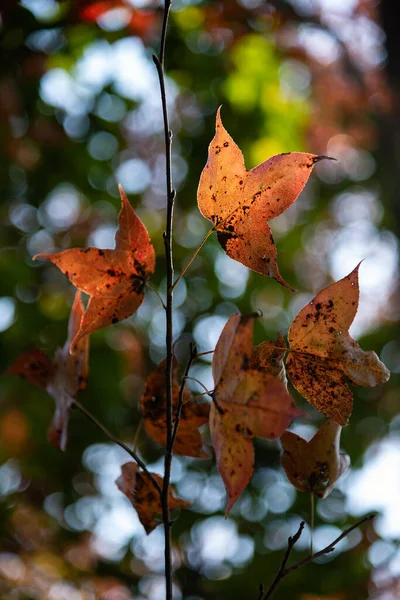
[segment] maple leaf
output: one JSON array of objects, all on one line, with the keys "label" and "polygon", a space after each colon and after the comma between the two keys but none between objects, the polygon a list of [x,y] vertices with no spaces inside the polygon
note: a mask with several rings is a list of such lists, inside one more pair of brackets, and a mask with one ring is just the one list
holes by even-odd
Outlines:
[{"label": "maple leaf", "polygon": [[252,344],[254,322],[252,318],[235,314],[230,317],[221,334],[214,352],[212,365],[215,387],[210,414],[210,430],[212,442],[215,450],[217,466],[228,494],[227,513],[249,482],[253,472],[254,462],[254,450],[251,438],[255,436],[270,439],[279,438],[292,420],[303,413],[293,406],[292,399],[283,383],[266,370],[258,370],[250,367],[253,353]]},{"label": "maple leaf", "polygon": [[[159,494],[154,484],[145,472],[139,470],[138,466],[133,462],[127,462],[121,466],[122,475],[116,480],[116,484],[119,490],[126,495],[136,510],[140,520],[147,534],[151,533],[159,524],[156,518],[162,515],[162,508]],[[190,503],[181,499],[177,498],[173,495],[173,490],[170,488],[168,497],[169,507],[172,510],[176,508],[184,508],[190,505]],[[163,478],[151,472],[152,477],[156,480],[162,490],[163,484]]]},{"label": "maple leaf", "polygon": [[76,345],[75,354],[71,355],[69,351],[70,345],[75,336],[80,324],[84,309],[81,299],[81,294],[77,291],[70,315],[68,329],[68,338],[63,348],[57,348],[54,360],[50,359],[42,350],[34,348],[24,353],[13,362],[5,373],[19,375],[44,390],[54,399],[56,407],[54,415],[48,431],[48,439],[57,449],[66,450],[69,416],[71,407],[78,392],[86,387],[88,371],[89,337],[85,335]]},{"label": "maple leaf", "polygon": [[283,449],[281,457],[281,463],[289,480],[297,490],[315,494],[321,498],[327,497],[339,479],[350,469],[350,459],[348,455],[340,452],[340,437],[342,428],[328,419],[309,442],[292,432],[285,432],[280,439]]},{"label": "maple leaf", "polygon": [[[141,408],[144,420],[145,429],[149,436],[161,446],[166,448],[166,360],[163,360],[147,378],[146,387],[141,399]],[[208,458],[208,454],[202,448],[203,442],[198,428],[207,422],[209,417],[210,406],[207,402],[199,403],[194,402],[190,391],[185,386],[183,394],[183,404],[177,433],[174,445],[174,453],[187,456],[203,458]],[[173,364],[173,380],[172,384],[173,404],[172,404],[174,412],[178,404],[180,387],[177,376],[178,364],[174,357]]]},{"label": "maple leaf", "polygon": [[281,277],[277,264],[277,252],[268,222],[282,213],[296,200],[307,181],[315,164],[319,161],[330,157],[296,152],[276,155],[249,171],[246,170],[242,152],[223,126],[218,108],[216,119],[216,133],[209,147],[207,163],[201,174],[197,195],[200,212],[213,223],[217,232],[219,242],[228,255],[254,271],[274,278],[283,285],[292,289]]},{"label": "maple leaf", "polygon": [[143,301],[145,283],[155,270],[155,252],[145,227],[132,208],[120,185],[122,207],[118,217],[119,226],[115,238],[115,249],[111,250],[92,247],[84,249],[70,249],[54,254],[38,254],[32,259],[45,258],[54,263],[70,280],[76,287],[90,296],[89,302],[81,320],[80,326],[71,344],[71,351],[80,339],[86,335],[120,321],[130,316],[136,311]]},{"label": "maple leaf", "polygon": [[287,373],[294,387],[319,411],[341,426],[346,426],[352,411],[353,397],[346,380],[361,386],[373,386],[386,382],[391,374],[374,352],[362,350],[357,342],[350,337],[348,330],[356,314],[359,300],[358,265],[348,276],[324,289],[305,307],[297,315],[289,328],[288,337],[291,350],[286,362]]},{"label": "maple leaf", "polygon": [[[250,367],[259,370],[267,372],[275,376],[287,386],[286,369],[285,370],[284,360],[287,349],[282,334],[279,333],[276,341],[274,342],[265,341],[253,348],[252,355],[250,361]],[[282,347],[282,351],[278,349]]]}]

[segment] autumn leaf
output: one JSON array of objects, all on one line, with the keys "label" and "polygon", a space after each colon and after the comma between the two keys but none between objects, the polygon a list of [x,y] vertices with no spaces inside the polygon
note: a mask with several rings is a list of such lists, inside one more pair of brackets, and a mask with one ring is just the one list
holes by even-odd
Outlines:
[{"label": "autumn leaf", "polygon": [[242,152],[223,126],[218,108],[216,119],[216,133],[209,147],[207,163],[201,175],[198,190],[198,205],[201,213],[212,222],[217,232],[219,242],[228,255],[254,271],[274,278],[283,285],[291,289],[289,285],[282,279],[277,266],[277,252],[268,221],[278,216],[296,200],[307,181],[315,164],[319,161],[328,157],[296,152],[276,155],[247,172]]},{"label": "autumn leaf", "polygon": [[230,317],[218,341],[213,358],[213,372],[215,387],[210,414],[210,433],[215,452],[217,465],[228,494],[227,513],[251,479],[254,466],[254,450],[251,438],[258,437],[273,439],[280,437],[292,420],[302,414],[293,404],[284,384],[276,377],[265,370],[259,370],[250,367],[253,353],[252,345],[254,318],[235,314]]},{"label": "autumn leaf", "polygon": [[250,367],[259,370],[270,373],[270,374],[275,376],[287,386],[286,371],[284,361],[287,350],[282,334],[279,333],[276,341],[274,342],[265,341],[253,348],[252,355],[250,361]]},{"label": "autumn leaf", "polygon": [[76,287],[90,296],[90,300],[81,320],[80,326],[71,344],[71,349],[74,349],[78,341],[86,335],[127,318],[135,312],[143,301],[145,283],[155,270],[155,253],[146,229],[134,211],[120,185],[122,207],[118,217],[119,226],[115,238],[115,249],[111,250],[91,247],[84,249],[72,249],[53,254],[38,254],[33,259],[44,258],[53,262],[70,280]]},{"label": "autumn leaf", "polygon": [[[166,444],[166,360],[163,360],[147,378],[145,391],[141,399],[141,408],[144,420],[145,429],[149,436],[160,445],[165,448]],[[198,403],[193,400],[191,393],[185,386],[184,390],[182,410],[177,434],[174,445],[174,453],[187,456],[203,458],[208,458],[208,454],[204,451],[202,439],[198,428],[207,422],[209,417],[210,406],[207,402]],[[177,376],[178,364],[174,357],[173,366],[173,380],[172,384],[173,404],[174,413],[178,404],[180,387]]]},{"label": "autumn leaf", "polygon": [[352,411],[353,397],[347,381],[362,386],[373,386],[386,382],[391,374],[373,351],[364,352],[356,341],[350,337],[348,330],[356,314],[359,300],[358,265],[348,276],[322,290],[307,306],[302,309],[292,322],[288,334],[288,338],[291,350],[286,363],[287,373],[295,388],[319,411],[341,426],[346,426]]},{"label": "autumn leaf", "polygon": [[[140,520],[148,535],[160,524],[156,517],[161,517],[162,513],[162,508],[159,494],[154,484],[145,472],[139,470],[138,466],[133,462],[128,462],[121,466],[122,473],[116,481],[116,484],[119,490],[126,495],[136,510]],[[174,496],[170,487],[168,499],[170,511],[176,508],[184,508],[190,505],[190,503]],[[162,489],[163,484],[163,480],[158,474],[150,473]]]},{"label": "autumn leaf", "polygon": [[89,341],[89,336],[82,337],[76,345],[75,354],[71,355],[69,351],[70,345],[78,330],[84,310],[80,294],[78,290],[71,310],[68,328],[68,338],[63,348],[58,348],[52,361],[41,349],[32,349],[22,354],[5,372],[9,374],[19,375],[46,391],[55,401],[56,409],[48,431],[48,439],[56,447],[62,450],[66,449],[70,409],[78,392],[86,387],[88,371]]},{"label": "autumn leaf", "polygon": [[327,497],[339,479],[350,469],[350,457],[346,454],[340,453],[340,437],[342,428],[328,419],[309,442],[292,432],[285,432],[280,439],[283,447],[283,452],[281,456],[281,463],[289,480],[296,489],[316,495],[321,498]]}]

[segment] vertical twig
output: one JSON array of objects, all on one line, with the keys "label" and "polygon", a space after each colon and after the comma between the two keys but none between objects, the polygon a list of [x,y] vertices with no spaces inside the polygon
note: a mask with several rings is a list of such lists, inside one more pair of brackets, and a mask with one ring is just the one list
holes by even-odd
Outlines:
[{"label": "vertical twig", "polygon": [[172,401],[173,325],[172,321],[173,307],[173,298],[172,287],[174,275],[172,244],[173,213],[175,194],[172,183],[171,162],[171,155],[172,135],[169,126],[164,74],[164,64],[166,40],[168,21],[172,0],[165,0],[159,58],[153,54],[153,60],[156,66],[159,79],[164,127],[166,166],[167,210],[166,223],[166,228],[163,235],[164,241],[166,264],[167,290],[166,297],[166,448],[164,466],[164,473],[162,503],[163,521],[165,537],[165,568],[166,590],[166,600],[172,600],[172,567],[171,544],[171,527],[168,498],[169,492],[172,457],[173,426]]}]

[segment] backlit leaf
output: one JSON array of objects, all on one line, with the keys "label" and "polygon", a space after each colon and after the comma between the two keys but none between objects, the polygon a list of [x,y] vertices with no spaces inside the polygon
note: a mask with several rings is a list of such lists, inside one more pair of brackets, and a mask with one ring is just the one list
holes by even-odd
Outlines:
[{"label": "backlit leaf", "polygon": [[386,382],[391,374],[373,351],[364,352],[350,336],[348,330],[356,314],[359,300],[358,265],[348,276],[322,290],[294,319],[289,329],[288,338],[291,350],[286,363],[287,373],[294,386],[315,408],[339,425],[343,426],[347,425],[352,409],[353,399],[347,380],[362,386],[373,386]]},{"label": "backlit leaf", "polygon": [[247,172],[242,152],[223,126],[218,108],[216,120],[216,133],[209,147],[207,163],[201,175],[198,191],[198,205],[201,212],[216,228],[219,242],[229,256],[255,271],[274,278],[286,287],[290,287],[281,277],[277,264],[277,252],[268,222],[282,213],[296,200],[307,181],[315,164],[326,157],[305,153],[294,152],[274,156]]},{"label": "backlit leaf", "polygon": [[350,460],[349,456],[340,452],[340,436],[342,428],[328,419],[309,442],[292,432],[285,432],[280,439],[283,447],[283,452],[281,456],[281,463],[289,480],[298,490],[315,494],[321,498],[325,498],[332,490],[337,482],[348,470],[350,466]]},{"label": "backlit leaf", "polygon": [[[163,360],[153,372],[148,376],[144,393],[141,399],[141,408],[144,420],[145,429],[149,436],[161,446],[166,447],[166,360]],[[204,451],[202,439],[198,428],[209,420],[210,405],[205,402],[194,402],[191,393],[185,386],[183,396],[183,403],[178,431],[174,445],[174,453],[187,456],[207,458],[208,454]],[[177,378],[178,364],[175,358],[173,364],[173,384],[172,388],[173,398],[173,415],[178,404],[180,386]]]},{"label": "backlit leaf", "polygon": [[118,217],[119,226],[115,238],[115,249],[111,250],[91,247],[84,249],[72,249],[53,254],[38,254],[33,259],[44,258],[53,262],[70,280],[76,287],[91,296],[75,337],[71,342],[71,350],[83,336],[118,322],[132,315],[143,301],[145,283],[155,269],[155,253],[146,229],[135,213],[121,187],[120,188],[122,207]]},{"label": "backlit leaf", "polygon": [[[136,510],[140,520],[145,529],[147,534],[151,533],[160,523],[160,518],[162,514],[162,508],[158,491],[153,483],[146,473],[140,470],[135,462],[128,462],[121,466],[122,473],[116,481],[116,484],[119,490],[126,495]],[[168,499],[170,511],[176,508],[184,508],[190,505],[190,503],[181,499],[177,498],[173,495],[173,490],[170,488]],[[163,480],[158,474],[150,473],[162,489],[163,484]]]},{"label": "backlit leaf", "polygon": [[277,378],[267,371],[251,368],[253,327],[254,319],[235,314],[230,317],[222,332],[214,352],[213,363],[215,387],[210,415],[210,430],[212,442],[215,450],[217,466],[223,480],[228,496],[227,513],[247,485],[253,473],[254,459],[254,452],[251,438],[256,436],[271,439],[280,437],[292,420],[302,414],[293,404],[284,384]]}]

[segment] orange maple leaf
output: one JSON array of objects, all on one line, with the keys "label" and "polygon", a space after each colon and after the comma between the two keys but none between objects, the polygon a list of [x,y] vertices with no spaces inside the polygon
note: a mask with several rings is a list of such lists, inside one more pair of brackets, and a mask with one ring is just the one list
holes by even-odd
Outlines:
[{"label": "orange maple leaf", "polygon": [[229,256],[255,271],[274,278],[283,285],[291,289],[289,285],[282,279],[277,266],[277,252],[268,222],[282,213],[296,200],[307,181],[315,164],[319,161],[330,157],[296,152],[276,155],[247,172],[242,152],[223,126],[218,108],[216,119],[216,133],[209,147],[207,163],[201,174],[198,190],[198,205],[202,214],[214,224],[221,245]]},{"label": "orange maple leaf", "polygon": [[67,340],[63,348],[57,348],[53,361],[41,350],[36,348],[29,350],[17,358],[6,371],[6,373],[19,375],[46,391],[55,401],[56,409],[48,431],[48,439],[55,447],[65,450],[67,442],[69,416],[71,407],[78,392],[86,387],[88,371],[89,336],[81,337],[75,348],[75,354],[71,355],[69,351],[71,342],[75,337],[79,327],[84,310],[80,292],[77,291],[70,315]]},{"label": "orange maple leaf", "polygon": [[136,311],[143,301],[145,283],[155,270],[155,252],[145,226],[137,216],[120,186],[122,207],[118,217],[119,226],[115,238],[115,249],[100,249],[92,247],[84,249],[72,249],[53,254],[37,254],[33,259],[44,258],[53,262],[70,280],[79,289],[91,296],[81,321],[80,326],[71,344],[71,351],[83,336],[116,323],[130,316]]},{"label": "orange maple leaf", "polygon": [[294,387],[319,411],[341,426],[346,426],[352,411],[353,397],[346,380],[361,386],[373,386],[386,382],[391,374],[374,352],[362,350],[357,342],[350,337],[348,330],[356,314],[359,300],[358,265],[348,276],[324,289],[305,307],[297,315],[289,328],[288,337],[291,351],[286,362],[287,373]]},{"label": "orange maple leaf", "polygon": [[[141,471],[135,462],[127,462],[121,466],[122,473],[116,481],[117,488],[127,496],[136,510],[140,520],[145,529],[147,534],[151,533],[160,523],[156,518],[162,515],[162,508],[159,494],[154,484],[145,472]],[[176,508],[184,508],[190,505],[190,503],[174,496],[172,489],[170,487],[168,498],[169,508],[172,510]],[[163,478],[154,473],[150,473],[162,490],[163,484]]]},{"label": "orange maple leaf", "polygon": [[309,442],[292,432],[288,431],[283,434],[280,439],[283,447],[283,452],[281,456],[281,463],[289,480],[298,490],[310,493],[314,493],[321,498],[325,498],[333,489],[338,480],[350,469],[350,457],[346,454],[340,453],[340,436],[342,428],[328,419]]},{"label": "orange maple leaf", "polygon": [[[144,420],[145,430],[152,439],[162,446],[166,447],[166,360],[163,360],[149,376],[146,381],[146,387],[141,399],[141,408]],[[198,428],[209,420],[210,405],[206,402],[198,403],[193,400],[191,392],[185,386],[183,394],[183,404],[177,433],[173,449],[175,454],[203,458],[209,457],[203,448],[203,442]],[[173,380],[172,384],[173,402],[173,410],[177,409],[180,389],[177,376],[178,364],[174,357],[173,366]]]},{"label": "orange maple leaf", "polygon": [[253,355],[252,343],[254,322],[252,318],[235,314],[230,317],[221,334],[213,355],[213,372],[215,387],[210,414],[210,430],[212,442],[215,450],[217,466],[223,480],[228,496],[227,513],[250,481],[254,466],[254,450],[251,438],[256,436],[273,440],[280,437],[294,418],[303,414],[294,405],[285,385],[266,368],[260,369],[251,368],[252,359],[257,360]]}]

